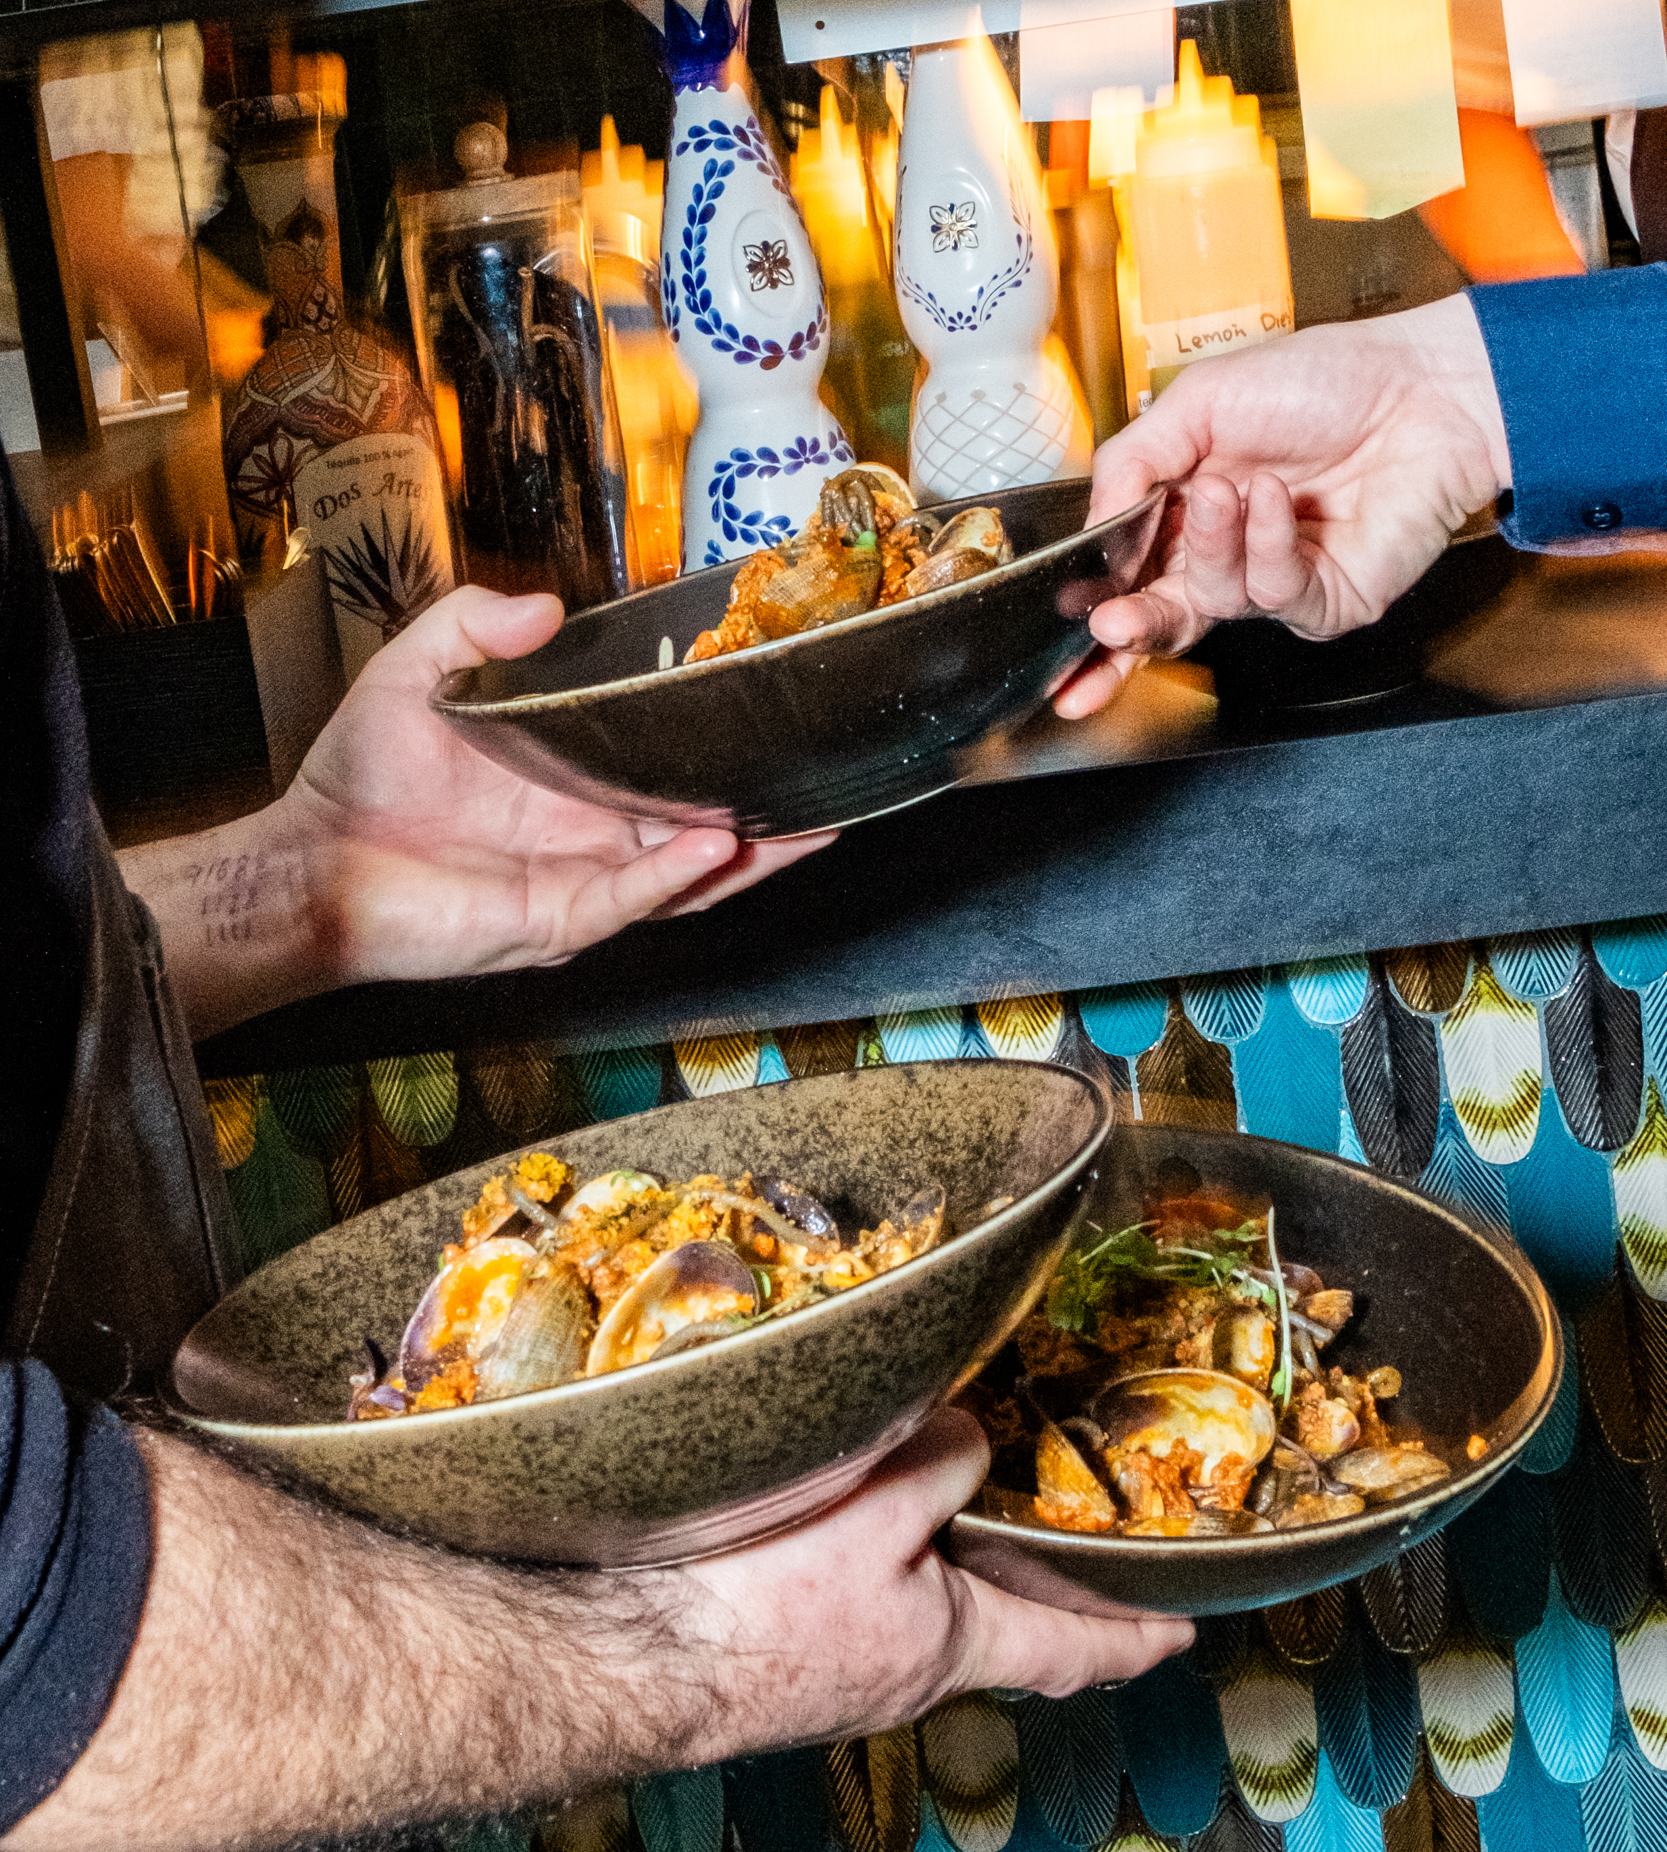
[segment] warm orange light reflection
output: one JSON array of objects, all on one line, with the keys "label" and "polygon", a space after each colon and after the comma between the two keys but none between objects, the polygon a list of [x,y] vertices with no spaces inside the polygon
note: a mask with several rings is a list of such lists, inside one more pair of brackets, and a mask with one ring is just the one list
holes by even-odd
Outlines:
[{"label": "warm orange light reflection", "polygon": [[446,477],[454,492],[460,494],[463,480],[460,410],[455,386],[437,381],[434,393],[434,409]]},{"label": "warm orange light reflection", "polygon": [[1582,272],[1585,266],[1558,217],[1539,153],[1529,132],[1504,115],[1460,107],[1458,117],[1467,184],[1422,205],[1420,215],[1428,229],[1475,282],[1503,282]]},{"label": "warm orange light reflection", "polygon": [[214,375],[224,388],[235,388],[260,358],[262,350],[262,311],[237,308],[209,308],[204,313],[210,363]]}]

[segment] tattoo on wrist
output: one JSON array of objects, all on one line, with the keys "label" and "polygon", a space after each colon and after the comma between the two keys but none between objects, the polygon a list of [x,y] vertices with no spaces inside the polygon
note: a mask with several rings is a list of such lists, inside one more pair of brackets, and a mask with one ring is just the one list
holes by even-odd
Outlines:
[{"label": "tattoo on wrist", "polygon": [[214,946],[253,942],[261,925],[276,909],[277,903],[290,897],[296,878],[290,858],[262,851],[224,856],[188,864],[183,871],[192,893],[204,944]]}]

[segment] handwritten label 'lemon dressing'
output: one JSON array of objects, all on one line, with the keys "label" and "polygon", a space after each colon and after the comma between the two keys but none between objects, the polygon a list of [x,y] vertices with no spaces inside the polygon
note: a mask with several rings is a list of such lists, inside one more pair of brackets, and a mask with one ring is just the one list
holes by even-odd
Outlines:
[{"label": "handwritten label 'lemon dressing'", "polygon": [[1162,391],[1184,367],[1197,360],[1237,352],[1293,330],[1294,318],[1289,300],[1222,310],[1173,321],[1144,324],[1153,392]]}]

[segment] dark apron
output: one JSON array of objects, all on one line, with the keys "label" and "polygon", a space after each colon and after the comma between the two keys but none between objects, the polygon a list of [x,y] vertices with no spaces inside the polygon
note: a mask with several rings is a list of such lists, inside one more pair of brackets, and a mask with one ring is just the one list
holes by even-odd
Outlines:
[{"label": "dark apron", "polygon": [[91,921],[70,1091],[44,1196],[0,1349],[43,1359],[66,1385],[101,1399],[152,1393],[183,1336],[238,1278],[230,1205],[185,1025],[164,978],[161,943],[150,912],[123,884],[102,828],[94,817],[89,834]]}]

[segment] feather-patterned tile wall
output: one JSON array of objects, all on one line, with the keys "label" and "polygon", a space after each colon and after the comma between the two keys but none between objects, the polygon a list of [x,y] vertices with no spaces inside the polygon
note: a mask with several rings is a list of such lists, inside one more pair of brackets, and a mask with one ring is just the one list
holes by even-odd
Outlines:
[{"label": "feather-patterned tile wall", "polygon": [[491,1822],[443,1841],[455,1851],[628,1852],[1055,1852],[1061,1848],[1214,1852],[1529,1852],[1667,1852],[1667,918],[1331,960],[569,1057],[537,1042],[207,1083],[249,1265],[415,1184],[537,1138],[670,1100],[815,1072],[934,1056],[1026,1055],[1090,1065],[1112,1089],[1123,1116],[1231,1127],[1342,1153],[1515,1232],[1559,1301],[1577,1368],[1521,1467],[1441,1534],[1360,1581],[1263,1612],[1202,1623],[1194,1649],[1129,1686],[1061,1701],[989,1694],[954,1700],[909,1731],[664,1778],[531,1822]]}]

